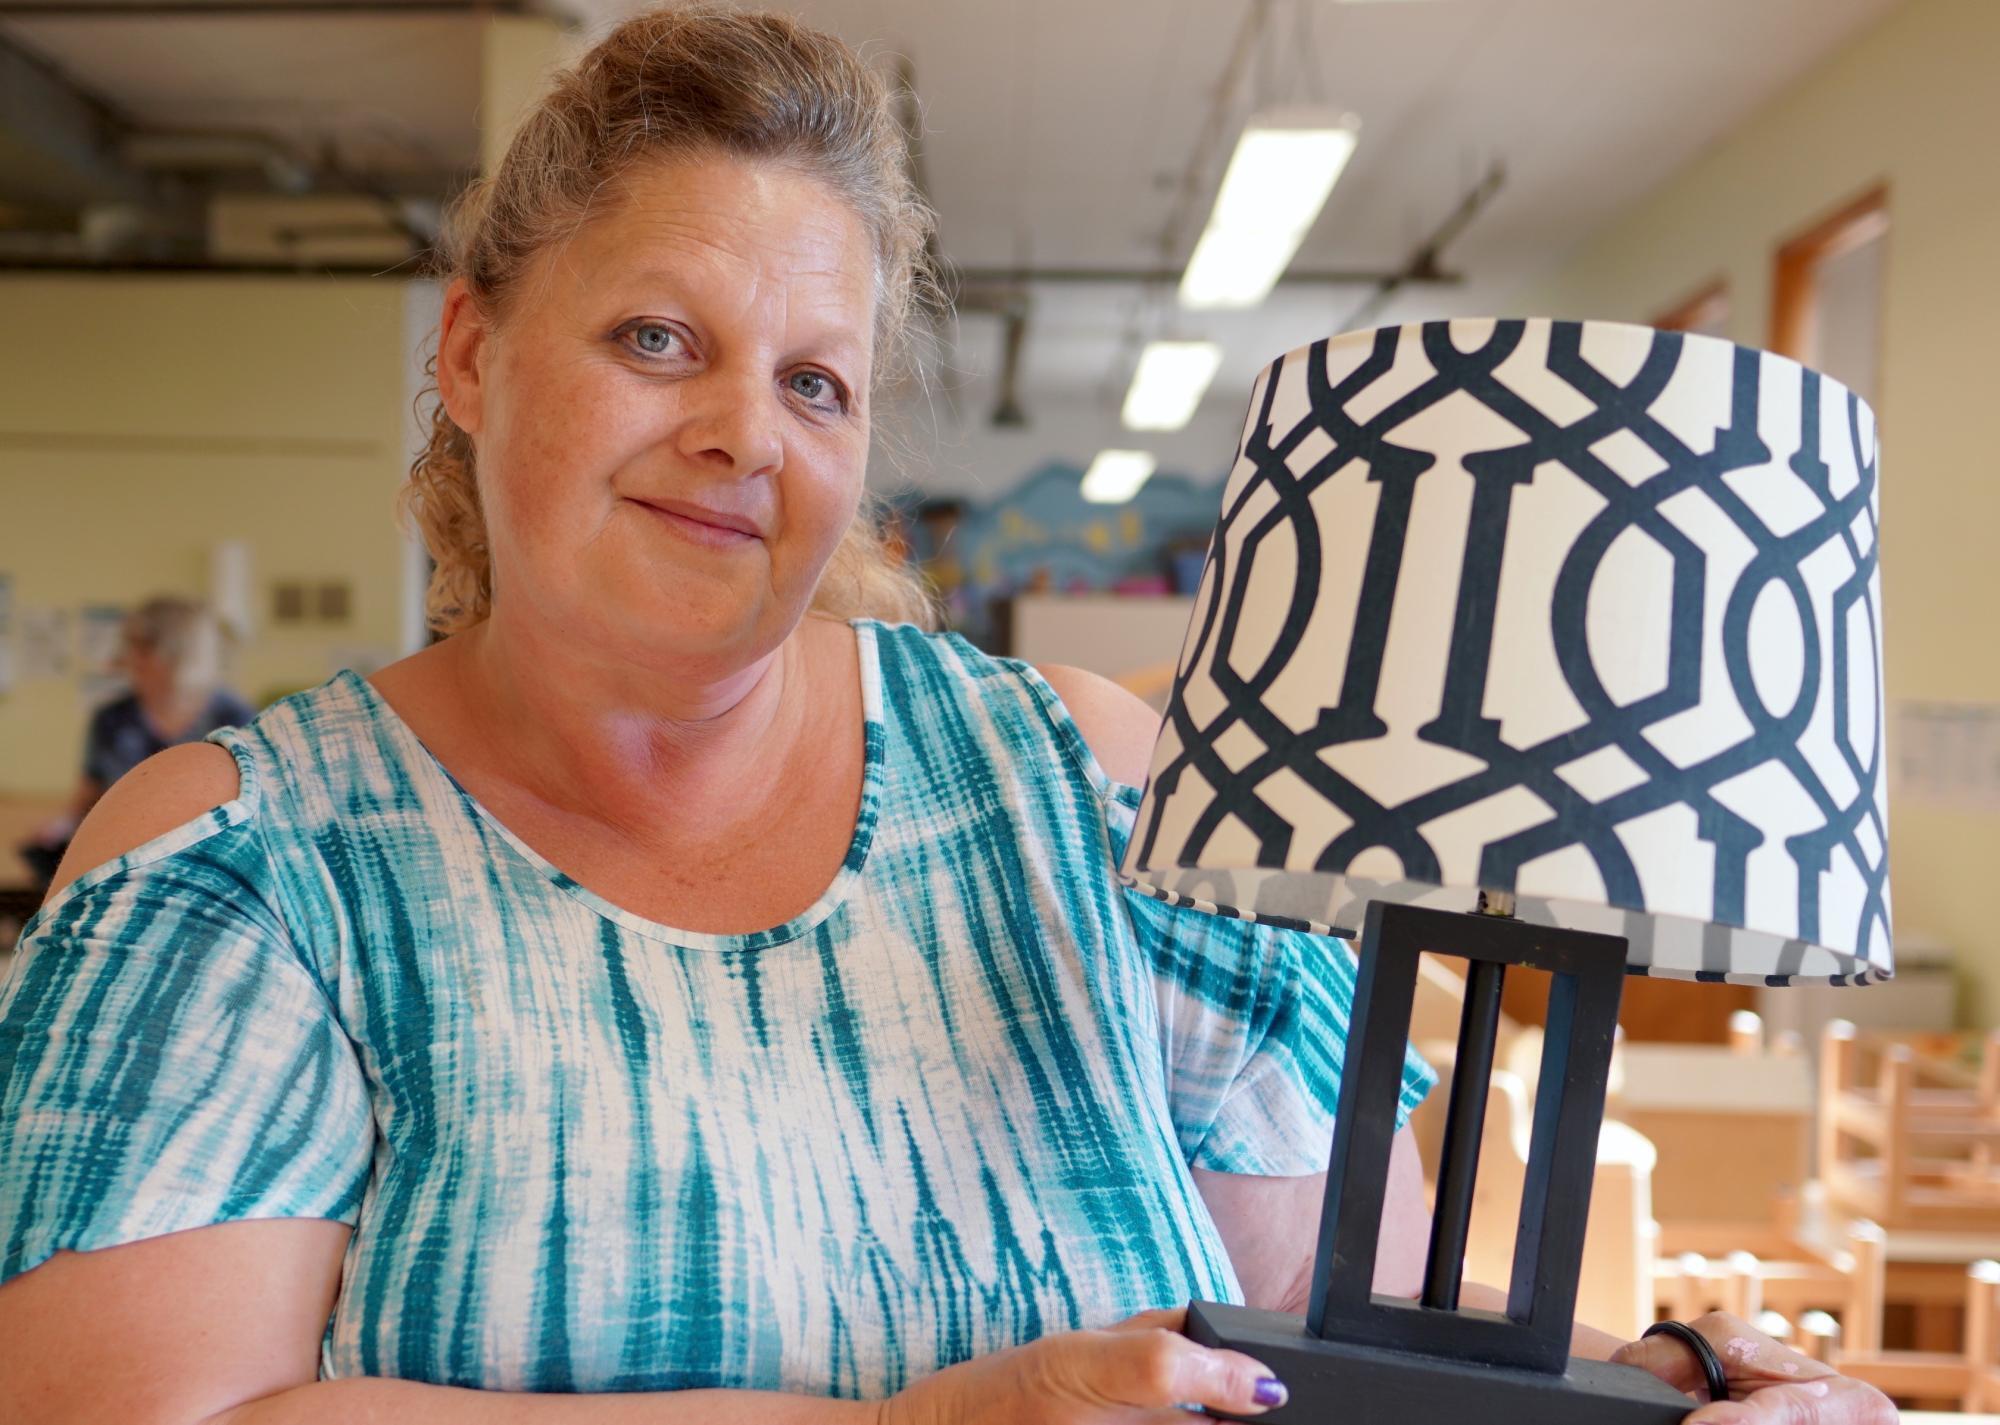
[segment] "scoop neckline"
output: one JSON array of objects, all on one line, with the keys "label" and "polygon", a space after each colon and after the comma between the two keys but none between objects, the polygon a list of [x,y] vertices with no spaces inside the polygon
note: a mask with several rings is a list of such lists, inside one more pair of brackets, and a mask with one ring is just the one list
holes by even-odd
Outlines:
[{"label": "scoop neckline", "polygon": [[681,948],[702,951],[752,951],[772,948],[802,939],[828,920],[848,899],[866,866],[880,812],[886,760],[877,636],[872,620],[848,620],[856,636],[862,686],[864,757],[861,797],[847,851],[830,883],[807,909],[774,928],[726,935],[688,930],[642,917],[588,888],[539,853],[471,793],[366,678],[347,668],[336,674],[377,722],[413,749],[421,763],[444,779],[466,809],[495,832],[517,856],[562,893],[607,920],[642,937]]}]

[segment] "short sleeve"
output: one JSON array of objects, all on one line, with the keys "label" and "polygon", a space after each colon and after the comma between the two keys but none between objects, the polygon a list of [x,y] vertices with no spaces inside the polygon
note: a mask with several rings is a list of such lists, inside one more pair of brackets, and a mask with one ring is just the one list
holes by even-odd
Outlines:
[{"label": "short sleeve", "polygon": [[60,1250],[89,1250],[236,1219],[293,1217],[355,1222],[373,1151],[373,1124],[359,1064],[317,977],[296,950],[275,902],[267,858],[249,806],[239,798],[89,873],[64,891],[30,922],[0,1004],[0,1281],[25,1272]]},{"label": "short sleeve", "polygon": [[[1165,904],[1129,889],[1125,897],[1142,950],[1149,960],[1159,1005],[1169,1107],[1183,1153],[1190,1165],[1218,1172],[1296,1177],[1326,1171],[1356,976],[1352,953],[1344,942]],[[1398,1108],[1399,1128],[1434,1085],[1437,1076],[1412,1048],[1406,1050]],[[1137,792],[1116,785],[1113,813],[1128,823]]]}]

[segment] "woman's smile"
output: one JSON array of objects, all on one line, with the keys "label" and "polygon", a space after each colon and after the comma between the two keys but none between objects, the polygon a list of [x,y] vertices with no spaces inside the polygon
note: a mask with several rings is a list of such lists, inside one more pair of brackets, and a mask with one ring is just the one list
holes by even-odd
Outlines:
[{"label": "woman's smile", "polygon": [[705,548],[720,550],[740,549],[762,541],[763,535],[757,523],[746,516],[714,510],[685,502],[668,499],[627,497],[628,501],[661,526],[692,543]]}]

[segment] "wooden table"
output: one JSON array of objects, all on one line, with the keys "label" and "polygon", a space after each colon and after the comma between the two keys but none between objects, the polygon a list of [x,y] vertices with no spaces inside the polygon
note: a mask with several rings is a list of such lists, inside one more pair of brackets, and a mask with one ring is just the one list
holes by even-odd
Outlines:
[{"label": "wooden table", "polygon": [[66,798],[51,795],[29,796],[0,792],[0,954],[10,949],[21,924],[40,906],[41,892],[37,889],[32,868],[18,855],[16,848],[30,837],[36,827],[63,810]]}]

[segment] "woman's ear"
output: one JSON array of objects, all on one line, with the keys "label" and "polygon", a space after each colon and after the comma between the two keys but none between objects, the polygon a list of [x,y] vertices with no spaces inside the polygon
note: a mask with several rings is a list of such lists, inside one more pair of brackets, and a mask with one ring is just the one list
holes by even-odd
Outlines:
[{"label": "woman's ear", "polygon": [[478,435],[483,419],[485,358],[491,327],[463,278],[454,278],[448,285],[442,302],[436,375],[440,399],[452,421],[469,436]]}]

